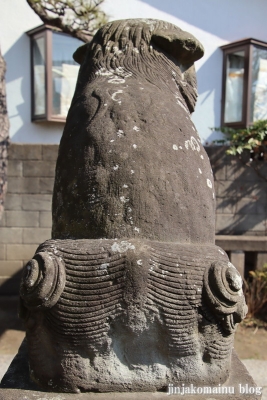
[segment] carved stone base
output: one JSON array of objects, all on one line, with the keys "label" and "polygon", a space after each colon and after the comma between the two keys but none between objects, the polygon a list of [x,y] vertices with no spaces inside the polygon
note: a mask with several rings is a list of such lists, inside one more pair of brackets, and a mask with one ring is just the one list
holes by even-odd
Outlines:
[{"label": "carved stone base", "polygon": [[[39,391],[37,387],[29,380],[27,353],[27,345],[26,340],[24,340],[17,354],[3,378],[0,387],[0,400],[35,400],[40,397],[43,400],[134,400],[165,400],[169,398],[166,387],[166,392],[131,392],[95,393],[91,392],[78,394],[68,393],[50,393]],[[234,390],[230,389],[235,394],[228,394],[216,393],[202,395],[200,394],[180,395],[174,393],[170,394],[171,398],[189,400],[261,400],[261,395],[255,395],[256,390],[251,388],[256,388],[255,382],[239,359],[233,350],[230,376],[227,382],[221,387],[234,388]],[[240,385],[247,390],[254,391],[254,394],[249,394],[240,393]]]}]

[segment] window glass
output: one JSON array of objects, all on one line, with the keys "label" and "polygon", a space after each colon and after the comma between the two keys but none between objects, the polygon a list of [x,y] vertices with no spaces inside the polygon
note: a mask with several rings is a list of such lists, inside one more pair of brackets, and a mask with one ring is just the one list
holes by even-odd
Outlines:
[{"label": "window glass", "polygon": [[225,112],[224,119],[225,123],[236,122],[242,121],[243,94],[244,86],[244,63],[245,51],[239,51],[227,55],[226,79]]},{"label": "window glass", "polygon": [[52,56],[52,73],[53,91],[52,114],[62,117],[66,117],[74,92],[79,69],[79,65],[73,60],[72,55],[76,49],[84,43],[77,39],[68,36],[53,32],[52,47],[53,45]]},{"label": "window glass", "polygon": [[34,89],[34,115],[40,115],[45,114],[45,37],[41,37],[33,40],[33,75],[34,85],[33,83]]},{"label": "window glass", "polygon": [[253,46],[252,67],[252,72],[251,103],[250,118],[252,122],[259,120],[267,119],[267,57],[267,50]]}]

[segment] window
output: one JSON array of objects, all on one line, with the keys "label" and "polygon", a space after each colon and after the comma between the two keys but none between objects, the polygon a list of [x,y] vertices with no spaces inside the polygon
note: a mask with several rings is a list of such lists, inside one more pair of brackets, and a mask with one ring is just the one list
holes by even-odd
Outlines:
[{"label": "window", "polygon": [[31,37],[31,70],[32,92],[32,121],[65,121],[75,88],[78,73],[79,69],[79,65],[73,60],[72,55],[76,49],[84,43],[81,41],[46,25],[43,25],[26,33]]},{"label": "window", "polygon": [[240,41],[231,43],[221,47],[223,51],[223,76],[222,99],[222,106],[221,125],[236,128],[241,128],[246,127],[258,120],[263,119],[267,119],[267,43],[253,39],[247,39]]}]

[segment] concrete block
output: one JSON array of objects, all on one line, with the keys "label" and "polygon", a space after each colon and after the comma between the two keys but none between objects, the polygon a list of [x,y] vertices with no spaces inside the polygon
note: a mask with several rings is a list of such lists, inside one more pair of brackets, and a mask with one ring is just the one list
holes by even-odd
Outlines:
[{"label": "concrete block", "polygon": [[39,212],[37,211],[23,211],[19,210],[21,211],[6,211],[6,226],[13,227],[38,227],[39,225]]},{"label": "concrete block", "polygon": [[243,163],[236,157],[235,159],[231,160],[231,161],[226,167],[226,179],[229,180],[239,180],[253,182],[259,182],[262,180],[259,176],[251,166],[248,166]]},{"label": "concrete block", "polygon": [[52,226],[52,214],[51,212],[41,211],[40,213],[40,217],[39,226],[42,227],[47,228],[51,228]]},{"label": "concrete block", "polygon": [[39,178],[10,177],[8,181],[8,192],[13,194],[15,193],[19,194],[28,193],[39,193],[40,189],[39,182]]},{"label": "concrete block", "polygon": [[234,215],[232,214],[217,214],[216,217],[216,234],[228,234],[233,233],[234,229]]},{"label": "concrete block", "polygon": [[266,263],[267,265],[267,252],[257,252],[256,255],[256,263],[255,267],[257,270],[261,270]]},{"label": "concrete block", "polygon": [[234,233],[238,235],[239,234],[254,234],[260,234],[264,237],[266,230],[266,218],[263,218],[263,216],[259,214],[245,214],[247,215],[236,214],[234,218]]},{"label": "concrete block", "polygon": [[40,178],[40,193],[48,193],[52,194],[53,192],[54,182],[54,178]]},{"label": "concrete block", "polygon": [[6,244],[15,243],[22,243],[22,228],[0,227],[0,243],[3,244],[8,243]]},{"label": "concrete block", "polygon": [[6,225],[6,212],[5,209],[0,219],[0,227],[5,227]]},{"label": "concrete block", "polygon": [[5,203],[5,210],[21,210],[22,204],[22,196],[19,194],[13,194],[8,192],[6,196]]},{"label": "concrete block", "polygon": [[245,263],[245,255],[244,251],[240,250],[230,251],[230,259],[231,263],[235,266],[238,271],[243,279],[244,279]]},{"label": "concrete block", "polygon": [[236,199],[231,197],[223,198],[217,197],[216,200],[216,212],[219,214],[234,214],[236,209]]},{"label": "concrete block", "polygon": [[9,160],[41,160],[42,158],[42,145],[32,144],[18,144],[12,143],[9,148],[8,155]]},{"label": "concrete block", "polygon": [[242,198],[237,201],[236,208],[236,212],[239,214],[260,214],[266,218],[267,214],[267,205],[265,201],[262,201],[260,197],[251,197],[249,198]]},{"label": "concrete block", "polygon": [[51,237],[51,229],[47,228],[24,228],[23,233],[23,243],[30,244],[28,243],[33,243],[40,244],[48,239],[52,238]]},{"label": "concrete block", "polygon": [[8,165],[8,176],[11,177],[9,176],[19,177],[23,175],[23,165],[22,161],[18,160],[9,160]]},{"label": "concrete block", "polygon": [[10,277],[15,274],[21,271],[21,270],[23,266],[23,261],[21,260],[15,260],[9,261],[11,260],[6,260],[4,261],[0,261],[0,277]]},{"label": "concrete block", "polygon": [[34,256],[37,246],[36,244],[7,244],[7,249],[6,247],[7,253],[7,260],[29,260]]},{"label": "concrete block", "polygon": [[49,211],[51,210],[52,200],[52,196],[47,194],[48,195],[44,194],[43,195],[39,194],[35,194],[31,195],[27,195],[23,196],[22,201],[22,208],[23,210],[34,211]]},{"label": "concrete block", "polygon": [[55,173],[55,163],[54,163],[50,161],[24,161],[23,164],[23,176],[26,177],[54,177]]},{"label": "concrete block", "polygon": [[4,244],[0,244],[0,260],[5,260],[6,258],[6,245]]},{"label": "concrete block", "polygon": [[55,144],[53,145],[42,145],[42,156],[43,160],[56,161],[58,156],[58,153],[59,145]]}]

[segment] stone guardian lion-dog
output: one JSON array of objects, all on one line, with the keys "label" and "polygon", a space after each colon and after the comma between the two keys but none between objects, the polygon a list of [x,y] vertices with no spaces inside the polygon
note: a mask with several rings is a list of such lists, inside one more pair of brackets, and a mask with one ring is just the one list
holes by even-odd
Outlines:
[{"label": "stone guardian lion-dog", "polygon": [[169,383],[222,384],[229,376],[233,336],[236,324],[244,318],[246,311],[241,278],[223,250],[215,246],[215,201],[213,177],[209,161],[190,116],[194,109],[197,97],[194,62],[203,55],[203,47],[192,35],[167,22],[137,19],[111,22],[101,28],[91,42],[78,49],[73,56],[81,65],[76,88],[59,149],[53,198],[53,222],[52,239],[40,245],[34,257],[24,269],[21,286],[22,310],[26,325],[31,378],[46,390],[68,392],[91,391],[153,391],[166,389]]}]

